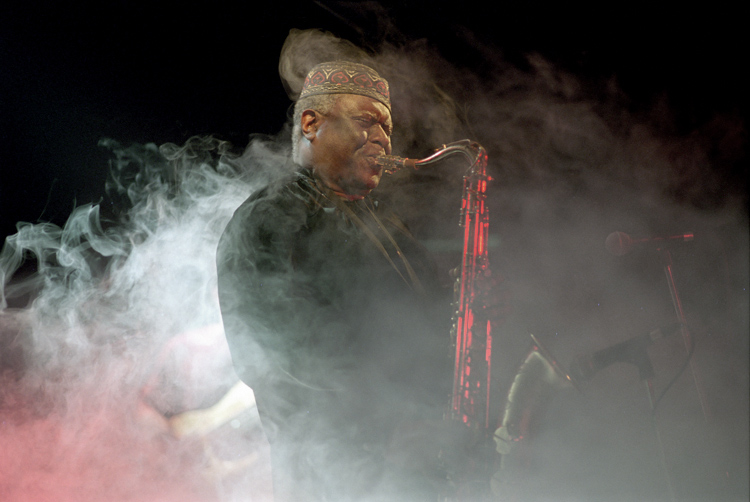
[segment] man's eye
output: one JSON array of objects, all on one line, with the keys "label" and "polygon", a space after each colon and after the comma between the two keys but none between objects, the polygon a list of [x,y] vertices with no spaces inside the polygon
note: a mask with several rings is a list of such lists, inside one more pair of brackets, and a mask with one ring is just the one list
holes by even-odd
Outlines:
[{"label": "man's eye", "polygon": [[386,134],[386,135],[391,136],[392,132],[391,126],[385,123],[380,123],[377,119],[364,117],[356,117],[354,120],[358,122],[365,128],[370,128],[379,123]]}]

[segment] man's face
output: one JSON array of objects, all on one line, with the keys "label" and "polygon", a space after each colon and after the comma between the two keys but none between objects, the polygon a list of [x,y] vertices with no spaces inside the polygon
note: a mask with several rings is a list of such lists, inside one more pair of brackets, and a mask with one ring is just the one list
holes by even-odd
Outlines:
[{"label": "man's face", "polygon": [[390,112],[382,103],[366,96],[342,94],[337,100],[330,113],[324,114],[316,113],[316,122],[310,135],[306,135],[310,141],[311,151],[311,163],[316,176],[328,187],[353,199],[363,198],[378,185],[384,170],[375,161],[376,157],[391,153],[390,137],[392,130],[392,122]]}]

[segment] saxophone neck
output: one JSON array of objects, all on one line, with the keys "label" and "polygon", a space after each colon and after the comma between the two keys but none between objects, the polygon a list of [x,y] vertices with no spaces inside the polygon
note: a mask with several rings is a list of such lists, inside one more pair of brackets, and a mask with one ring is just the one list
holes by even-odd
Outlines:
[{"label": "saxophone neck", "polygon": [[422,159],[412,159],[389,155],[378,157],[377,161],[384,169],[385,173],[392,174],[405,167],[416,169],[438,162],[451,155],[458,154],[464,155],[470,163],[470,172],[476,169],[482,169],[486,166],[488,157],[485,149],[477,142],[467,139],[462,140],[443,145],[437,149],[429,156]]}]

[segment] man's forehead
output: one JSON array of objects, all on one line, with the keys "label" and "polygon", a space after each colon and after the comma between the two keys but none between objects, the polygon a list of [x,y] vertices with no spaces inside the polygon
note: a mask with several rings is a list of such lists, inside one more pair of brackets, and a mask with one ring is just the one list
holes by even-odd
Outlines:
[{"label": "man's forehead", "polygon": [[387,107],[377,100],[364,96],[348,94],[341,94],[336,104],[340,110],[350,112],[356,112],[371,113],[377,115],[381,120],[389,122],[392,120],[391,114]]}]

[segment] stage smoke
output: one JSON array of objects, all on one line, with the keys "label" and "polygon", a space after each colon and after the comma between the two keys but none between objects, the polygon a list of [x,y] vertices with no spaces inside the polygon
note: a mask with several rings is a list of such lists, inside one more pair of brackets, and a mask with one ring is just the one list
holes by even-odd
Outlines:
[{"label": "stage smoke", "polygon": [[[674,252],[672,259],[696,345],[694,354],[715,413],[708,424],[700,412],[691,375],[684,374],[661,402],[658,417],[677,493],[713,500],[747,499],[748,293],[748,196],[730,175],[743,154],[744,122],[734,113],[721,113],[682,132],[663,124],[670,119],[666,102],[648,111],[633,111],[615,79],[591,81],[533,53],[520,68],[489,47],[476,47],[488,55],[481,76],[446,60],[427,40],[387,43],[365,53],[325,31],[291,31],[279,67],[290,97],[297,92],[306,69],[324,56],[367,59],[391,82],[394,124],[394,153],[419,159],[444,143],[466,138],[480,142],[489,153],[490,265],[511,295],[512,313],[495,321],[493,362],[498,418],[519,363],[527,352],[529,332],[540,338],[564,367],[575,358],[675,321],[659,255],[639,253],[614,258],[601,245],[614,229],[634,235],[673,235],[688,231],[708,237]],[[77,207],[62,228],[47,224],[21,224],[0,253],[0,277],[4,285],[0,315],[1,413],[0,498],[13,502],[30,500],[185,501],[269,501],[267,449],[249,395],[239,387],[224,340],[216,293],[215,251],[218,239],[234,210],[257,188],[290,172],[288,134],[276,138],[252,137],[241,154],[230,154],[230,146],[212,138],[195,138],[182,145],[121,145],[113,139],[102,143],[113,155],[107,214],[96,205]],[[643,383],[631,368],[615,365],[602,370],[577,393],[551,401],[546,415],[556,420],[538,423],[521,489],[522,500],[655,500],[663,496],[664,481]],[[400,213],[418,238],[436,253],[447,287],[453,286],[447,271],[459,264],[460,172],[452,162],[426,171],[398,173],[384,181],[376,194]],[[670,380],[685,361],[683,340],[674,337],[650,348],[657,389]],[[227,395],[244,407],[210,436],[190,426],[194,410],[226,411]]]},{"label": "stage smoke", "polygon": [[[120,221],[101,221],[98,205],[76,208],[63,229],[49,224],[20,224],[18,233],[8,239],[0,256],[9,303],[24,295],[32,297],[30,304],[2,311],[2,344],[14,349],[16,357],[4,372],[2,401],[4,454],[1,469],[4,500],[215,500],[219,485],[225,500],[234,500],[234,491],[254,487],[256,496],[241,500],[265,500],[269,492],[262,475],[268,469],[260,464],[259,428],[250,406],[211,438],[192,434],[182,413],[211,407],[238,383],[223,335],[216,291],[215,250],[225,223],[258,183],[283,174],[284,151],[269,141],[253,140],[242,156],[227,155],[221,142],[208,138],[193,138],[185,146],[148,144],[125,147],[110,139],[101,143],[113,152],[111,190],[125,204]],[[24,259],[33,261],[35,271],[31,276],[12,281],[13,273]],[[259,473],[260,481],[248,478],[247,472]]]}]

